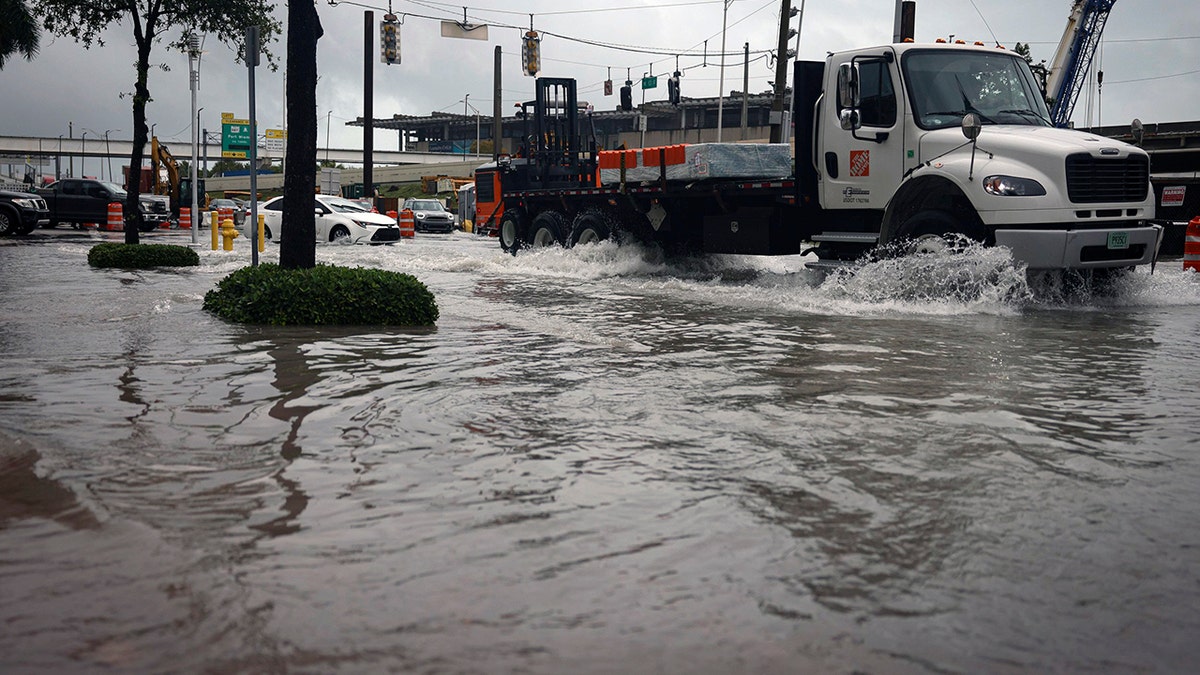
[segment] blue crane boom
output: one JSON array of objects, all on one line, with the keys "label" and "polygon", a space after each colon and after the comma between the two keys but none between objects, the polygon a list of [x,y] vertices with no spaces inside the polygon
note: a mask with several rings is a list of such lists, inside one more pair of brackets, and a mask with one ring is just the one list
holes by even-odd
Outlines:
[{"label": "blue crane boom", "polygon": [[1051,119],[1056,127],[1067,127],[1079,95],[1083,88],[1109,14],[1116,0],[1075,0],[1060,44],[1048,72],[1047,93],[1052,98]]}]

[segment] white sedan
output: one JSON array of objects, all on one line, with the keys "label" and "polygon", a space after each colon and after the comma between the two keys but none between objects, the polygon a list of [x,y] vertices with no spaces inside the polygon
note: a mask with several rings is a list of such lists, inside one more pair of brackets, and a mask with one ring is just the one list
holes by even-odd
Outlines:
[{"label": "white sedan", "polygon": [[[314,207],[316,218],[316,242],[383,244],[398,241],[401,236],[396,220],[387,216],[367,210],[358,202],[332,195],[315,195]],[[283,196],[278,196],[258,205],[258,212],[264,216],[264,235],[266,239],[273,239],[284,231]]]}]

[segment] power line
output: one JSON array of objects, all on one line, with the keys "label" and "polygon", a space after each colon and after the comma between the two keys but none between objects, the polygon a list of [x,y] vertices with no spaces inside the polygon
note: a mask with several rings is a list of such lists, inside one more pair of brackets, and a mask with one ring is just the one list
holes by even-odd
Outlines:
[{"label": "power line", "polygon": [[1153,80],[1159,80],[1185,76],[1200,73],[1200,70],[1193,70],[1186,72],[1160,76],[1148,77],[1141,77],[1136,79],[1105,82],[1106,86],[1116,85],[1120,84],[1137,83]]},{"label": "power line", "polygon": [[[617,7],[551,11],[534,13],[537,16],[584,14],[636,10],[656,9],[672,7],[689,6],[712,4],[719,4],[724,0],[693,0],[684,2],[666,3],[659,3],[655,5],[641,5]],[[443,8],[457,10],[464,6],[433,2],[419,2],[412,0],[414,4],[434,8]],[[482,12],[528,16],[530,12],[483,8],[478,8],[473,11]]]}]

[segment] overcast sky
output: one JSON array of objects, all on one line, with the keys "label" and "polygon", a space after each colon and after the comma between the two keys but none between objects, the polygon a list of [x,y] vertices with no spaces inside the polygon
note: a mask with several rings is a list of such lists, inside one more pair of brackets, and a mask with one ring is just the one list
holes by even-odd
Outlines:
[{"label": "overcast sky", "polygon": [[[400,65],[384,65],[378,61],[378,29],[372,30],[376,118],[469,110],[462,101],[489,115],[492,108],[494,46],[502,46],[504,114],[513,112],[513,103],[532,97],[532,79],[520,72],[520,36],[531,24],[542,33],[543,76],[572,77],[580,82],[581,97],[603,110],[616,107],[618,96],[603,97],[603,82],[611,77],[619,88],[629,72],[636,83],[645,73],[666,74],[678,65],[685,72],[680,90],[686,98],[719,94],[723,0],[480,0],[456,3],[395,0],[390,9],[402,17]],[[1109,18],[1100,55],[1105,84],[1100,95],[1081,94],[1074,116],[1077,125],[1126,123],[1135,117],[1149,123],[1200,119],[1200,3],[1195,0],[1119,0]],[[87,137],[131,138],[131,101],[119,95],[131,90],[135,75],[132,30],[127,22],[109,31],[105,46],[86,50],[71,40],[44,35],[41,53],[32,63],[13,57],[0,73],[0,135],[53,137],[90,130]],[[318,139],[323,147],[328,136],[333,147],[362,148],[362,128],[344,125],[363,114],[364,14],[370,8],[377,23],[389,9],[386,0],[331,4],[322,0],[317,5],[325,33],[318,46]],[[1070,0],[918,0],[916,37],[919,42],[950,36],[1011,46],[1018,41],[1031,43],[1034,60],[1051,59],[1065,28]],[[799,47],[800,59],[822,60],[826,52],[891,42],[895,4],[893,0],[806,0]],[[160,139],[184,145],[190,139],[190,99],[187,58],[159,44],[151,59],[171,69],[151,71],[148,117]],[[248,117],[247,69],[235,62],[235,52],[210,34],[205,36],[199,97],[203,127],[217,133],[221,111]],[[727,10],[725,91],[742,88],[742,45],[748,41],[752,52],[771,51],[777,40],[780,0],[733,0]],[[261,66],[256,72],[257,114],[261,130],[283,126],[284,43],[272,47],[281,60],[278,73]],[[470,21],[490,24],[488,41],[442,38],[440,19],[463,19],[463,3]],[[750,91],[767,91],[774,72],[766,56],[751,55]],[[378,131],[376,149],[396,148],[396,132]],[[667,97],[664,83],[645,93],[648,101]],[[285,21],[286,6],[281,3],[276,12]]]}]

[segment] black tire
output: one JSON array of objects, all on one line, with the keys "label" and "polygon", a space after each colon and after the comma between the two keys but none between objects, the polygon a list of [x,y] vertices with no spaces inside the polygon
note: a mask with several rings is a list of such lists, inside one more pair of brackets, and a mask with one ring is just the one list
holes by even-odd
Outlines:
[{"label": "black tire", "polygon": [[949,212],[938,210],[929,210],[916,213],[902,224],[893,240],[900,242],[901,251],[906,254],[921,253],[929,253],[961,249],[964,238],[981,243],[986,243],[986,236],[982,226],[976,222],[956,217]]},{"label": "black tire", "polygon": [[21,227],[21,220],[8,207],[0,208],[0,236],[8,236],[17,234]]},{"label": "black tire", "polygon": [[562,213],[555,211],[545,211],[535,217],[530,228],[529,245],[536,248],[554,246],[552,245],[566,246],[569,224],[566,218]]},{"label": "black tire", "polygon": [[569,243],[573,246],[583,244],[596,243],[610,239],[619,229],[619,221],[609,213],[601,209],[588,209],[579,213],[573,221]]},{"label": "black tire", "polygon": [[516,208],[512,209],[506,209],[501,219],[498,231],[498,236],[502,248],[505,252],[515,254],[519,248],[527,242],[528,217],[522,209]]},{"label": "black tire", "polygon": [[350,237],[350,233],[346,227],[342,225],[337,225],[330,231],[329,240],[330,243],[349,243]]},{"label": "black tire", "polygon": [[29,222],[27,223],[18,223],[17,227],[16,234],[20,236],[24,236],[33,232],[37,227],[37,222]]}]

